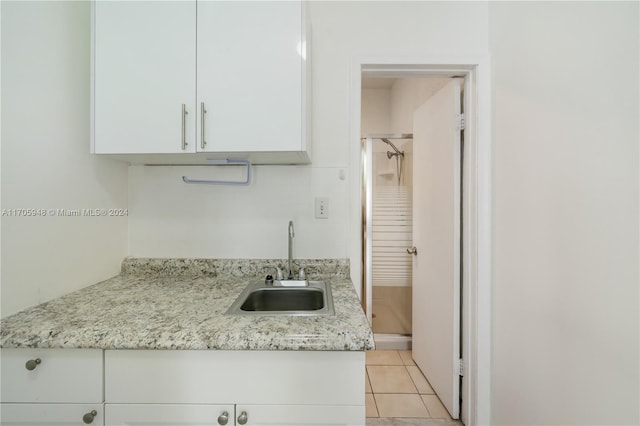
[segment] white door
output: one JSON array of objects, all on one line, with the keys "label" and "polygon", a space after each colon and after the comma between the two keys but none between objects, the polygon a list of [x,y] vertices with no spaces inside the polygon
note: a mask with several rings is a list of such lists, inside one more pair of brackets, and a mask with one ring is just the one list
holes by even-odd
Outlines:
[{"label": "white door", "polygon": [[461,136],[457,118],[461,110],[460,80],[453,79],[414,112],[413,240],[417,251],[413,263],[413,294],[412,347],[414,359],[453,418],[459,418],[459,374],[458,366],[460,343],[460,226],[461,204],[460,198],[461,146]]},{"label": "white door", "polygon": [[302,41],[302,1],[250,1],[204,1],[198,3],[197,49],[198,135],[198,150],[222,152],[245,151],[298,151],[302,149],[302,83],[303,60],[301,56]]},{"label": "white door", "polygon": [[172,153],[195,152],[196,42],[196,1],[95,1],[95,13],[94,34],[95,52],[94,75],[94,149],[96,153]]}]

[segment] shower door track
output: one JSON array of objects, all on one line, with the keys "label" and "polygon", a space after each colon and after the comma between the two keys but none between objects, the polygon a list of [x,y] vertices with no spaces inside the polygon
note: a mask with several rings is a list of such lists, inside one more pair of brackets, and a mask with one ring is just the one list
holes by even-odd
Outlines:
[{"label": "shower door track", "polygon": [[374,333],[374,339],[376,343],[376,350],[411,350],[412,344],[412,339],[411,335],[403,334],[396,334]]}]

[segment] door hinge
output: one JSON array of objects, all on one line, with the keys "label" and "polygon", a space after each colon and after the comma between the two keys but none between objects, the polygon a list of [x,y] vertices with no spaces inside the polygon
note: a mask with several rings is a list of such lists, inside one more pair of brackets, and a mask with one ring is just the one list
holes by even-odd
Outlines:
[{"label": "door hinge", "polygon": [[458,373],[460,376],[464,376],[465,372],[464,367],[464,361],[461,357],[458,361]]},{"label": "door hinge", "polygon": [[457,130],[464,130],[466,127],[465,113],[461,113],[456,115],[457,125],[456,123]]}]

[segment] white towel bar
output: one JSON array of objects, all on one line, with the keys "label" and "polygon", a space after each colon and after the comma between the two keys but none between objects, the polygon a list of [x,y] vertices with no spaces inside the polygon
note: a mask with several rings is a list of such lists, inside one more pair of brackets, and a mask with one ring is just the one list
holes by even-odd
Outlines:
[{"label": "white towel bar", "polygon": [[182,179],[185,183],[192,184],[225,185],[244,186],[249,186],[251,179],[251,162],[247,160],[230,160],[226,159],[220,160],[211,160],[207,160],[210,165],[242,165],[246,166],[246,179],[241,181],[208,180],[202,180],[190,179],[185,176],[182,176]]}]

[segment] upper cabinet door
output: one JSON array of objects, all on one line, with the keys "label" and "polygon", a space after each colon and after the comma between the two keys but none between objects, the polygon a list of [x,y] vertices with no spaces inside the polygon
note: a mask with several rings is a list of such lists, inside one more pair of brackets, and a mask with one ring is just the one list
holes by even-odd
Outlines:
[{"label": "upper cabinet door", "polygon": [[94,153],[172,153],[195,152],[196,84],[195,78],[196,52],[196,1],[94,1],[94,18],[94,112]]},{"label": "upper cabinet door", "polygon": [[[301,151],[306,150],[304,132],[304,100],[303,82],[306,65],[303,58],[305,51],[303,8],[300,1],[202,1],[198,3],[197,49],[198,125],[198,150],[219,152],[232,151]],[[201,111],[203,103],[207,114]]]}]

